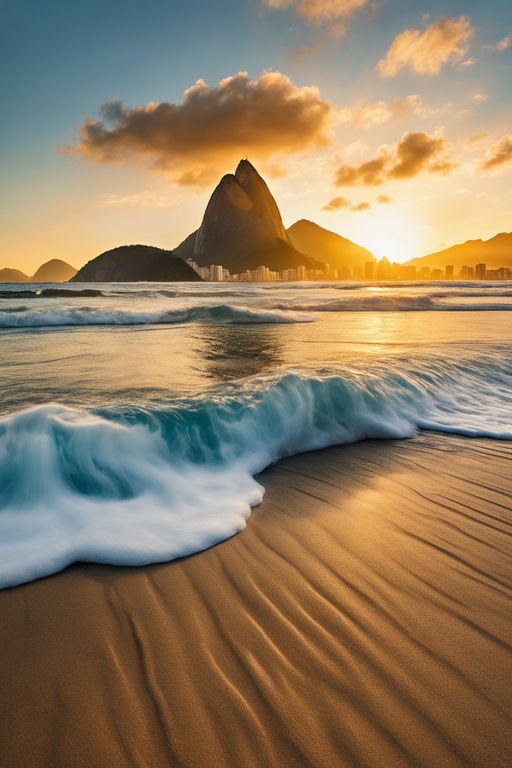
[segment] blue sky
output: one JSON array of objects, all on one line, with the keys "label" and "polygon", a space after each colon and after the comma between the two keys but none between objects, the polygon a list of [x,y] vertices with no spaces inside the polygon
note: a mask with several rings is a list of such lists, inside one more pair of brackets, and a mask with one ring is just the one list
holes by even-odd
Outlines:
[{"label": "blue sky", "polygon": [[[112,98],[121,99],[128,110],[151,102],[181,104],[184,92],[201,78],[214,88],[222,79],[245,71],[253,81],[269,70],[283,74],[298,88],[314,85],[336,114],[359,103],[388,103],[413,95],[421,98],[422,109],[404,117],[387,119],[371,128],[336,122],[327,146],[286,149],[278,159],[282,175],[271,172],[275,156],[256,158],[280,205],[286,225],[304,216],[374,248],[386,218],[404,222],[404,232],[412,219],[417,231],[393,247],[414,250],[408,257],[472,236],[491,236],[496,230],[510,230],[512,164],[506,160],[482,175],[475,170],[494,144],[512,133],[512,47],[492,48],[512,34],[512,5],[505,1],[486,2],[369,2],[343,21],[347,31],[337,37],[330,22],[317,24],[298,14],[293,2],[287,9],[271,8],[261,0],[215,3],[201,2],[91,2],[79,5],[55,1],[44,4],[32,2],[3,4],[0,56],[4,110],[0,130],[2,161],[2,266],[16,266],[29,272],[52,255],[78,265],[120,242],[142,241],[172,248],[198,224],[212,185],[183,186],[170,175],[147,170],[148,164],[135,155],[121,165],[61,153],[60,148],[79,143],[79,131],[87,118],[98,118],[100,105]],[[356,166],[377,156],[381,145],[396,146],[405,132],[421,132],[429,136],[441,134],[455,147],[457,169],[443,177],[420,171],[405,184],[390,176],[377,187],[336,188],[331,170],[338,165]],[[471,18],[472,37],[464,57],[443,62],[437,75],[421,75],[405,66],[393,77],[382,78],[376,68],[398,35],[408,28],[423,32],[443,16]],[[368,201],[368,212],[358,213],[347,209],[322,212],[323,205],[336,196],[349,197],[353,206]],[[394,198],[384,214],[375,201],[377,192]],[[488,134],[469,151],[460,149],[477,134]],[[219,173],[234,170],[219,163]]]}]

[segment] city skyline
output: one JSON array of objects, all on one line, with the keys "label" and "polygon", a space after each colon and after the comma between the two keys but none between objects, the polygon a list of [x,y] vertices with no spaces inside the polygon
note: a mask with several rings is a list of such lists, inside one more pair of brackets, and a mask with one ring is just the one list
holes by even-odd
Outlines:
[{"label": "city skyline", "polygon": [[333,269],[327,262],[322,269],[307,269],[303,264],[296,268],[277,271],[269,269],[266,265],[262,265],[253,270],[245,270],[241,273],[231,274],[229,270],[221,265],[200,266],[191,258],[185,260],[198,273],[202,280],[209,282],[237,281],[244,282],[282,282],[332,280],[338,281],[351,280],[368,282],[377,281],[408,281],[413,280],[432,281],[443,280],[447,281],[512,280],[512,267],[487,268],[487,264],[482,262],[472,265],[464,265],[457,269],[454,265],[446,265],[444,269],[427,266],[417,269],[415,265],[401,264],[397,262],[391,262],[384,256],[382,259],[366,262],[364,267]]}]

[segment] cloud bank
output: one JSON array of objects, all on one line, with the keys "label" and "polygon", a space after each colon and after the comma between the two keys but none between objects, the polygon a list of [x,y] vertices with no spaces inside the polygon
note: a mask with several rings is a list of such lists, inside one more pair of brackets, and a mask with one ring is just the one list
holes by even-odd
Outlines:
[{"label": "cloud bank", "polygon": [[113,163],[142,162],[157,170],[165,172],[180,184],[207,185],[241,157],[248,155],[263,162],[279,154],[288,154],[319,147],[327,144],[335,112],[330,101],[321,98],[317,87],[296,87],[289,78],[278,72],[267,72],[257,80],[251,80],[244,71],[223,80],[215,87],[209,86],[201,79],[186,91],[180,105],[168,102],[151,103],[131,109],[118,100],[109,101],[100,108],[101,120],[89,119],[82,125],[79,143],[63,151],[82,156],[85,160],[101,164]]},{"label": "cloud bank", "polygon": [[410,132],[405,134],[396,145],[385,145],[379,149],[377,157],[358,166],[345,164],[340,166],[335,173],[335,185],[340,187],[359,186],[377,186],[389,180],[406,179],[413,178],[423,171],[446,175],[456,166],[447,157],[449,145],[446,139],[439,133],[429,135],[423,132]]},{"label": "cloud bank", "polygon": [[427,27],[424,33],[417,29],[406,29],[395,38],[384,59],[379,61],[378,68],[382,77],[395,77],[402,69],[407,68],[415,74],[428,75],[438,75],[443,64],[450,63],[458,63],[467,66],[475,60],[463,61],[468,52],[470,43],[475,29],[471,26],[470,19],[460,15],[459,19],[446,17],[441,18]]}]

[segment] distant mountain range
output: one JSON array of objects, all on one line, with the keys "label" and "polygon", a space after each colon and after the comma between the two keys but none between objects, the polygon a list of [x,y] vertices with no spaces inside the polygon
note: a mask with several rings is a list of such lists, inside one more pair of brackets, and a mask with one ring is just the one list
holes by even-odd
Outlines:
[{"label": "distant mountain range", "polygon": [[51,282],[65,282],[71,279],[77,272],[75,268],[60,259],[51,259],[40,266],[33,276],[29,276],[19,270],[8,268],[0,269],[0,283]]},{"label": "distant mountain range", "polygon": [[444,269],[446,265],[452,265],[459,268],[463,266],[472,266],[478,263],[486,263],[488,268],[512,267],[512,233],[501,233],[486,241],[481,239],[471,240],[428,255],[410,260],[407,265],[415,266],[419,269],[425,266]]},{"label": "distant mountain range", "polygon": [[[203,215],[201,226],[172,251],[145,245],[125,245],[107,251],[94,258],[78,271],[63,261],[54,258],[42,265],[32,277],[14,269],[0,269],[0,282],[65,282],[197,281],[201,278],[185,260],[191,260],[199,266],[221,265],[235,275],[263,266],[277,272],[303,266],[307,269],[324,271],[326,262],[334,270],[353,274],[353,270],[361,270],[367,262],[376,262],[370,251],[333,232],[305,219],[299,220],[285,231],[278,206],[266,183],[248,160],[241,160],[234,174],[225,175],[214,190]],[[424,266],[444,269],[448,264],[458,268],[484,262],[489,268],[512,267],[512,233],[501,233],[487,241],[473,240],[406,262],[418,269]]]}]

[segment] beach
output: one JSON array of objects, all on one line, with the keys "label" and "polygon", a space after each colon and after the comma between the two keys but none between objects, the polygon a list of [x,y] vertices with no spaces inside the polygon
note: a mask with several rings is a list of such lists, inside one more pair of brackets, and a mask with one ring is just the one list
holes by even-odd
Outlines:
[{"label": "beach", "polygon": [[1,713],[0,764],[13,768],[236,767],[393,768],[506,768],[512,753],[512,607],[510,442],[421,432],[411,440],[363,442],[285,458],[257,477],[267,491],[240,534],[191,557],[141,568],[77,564],[54,576],[0,592]]}]

